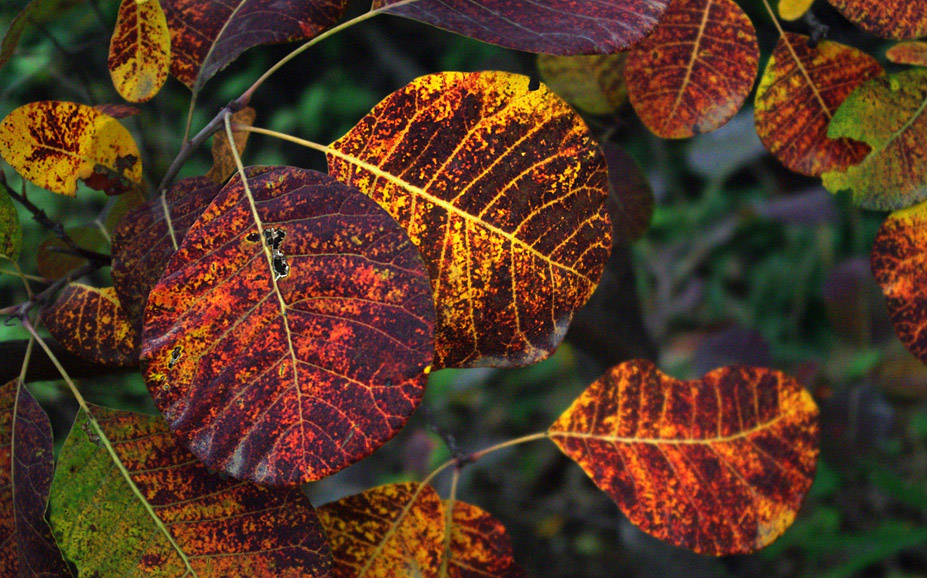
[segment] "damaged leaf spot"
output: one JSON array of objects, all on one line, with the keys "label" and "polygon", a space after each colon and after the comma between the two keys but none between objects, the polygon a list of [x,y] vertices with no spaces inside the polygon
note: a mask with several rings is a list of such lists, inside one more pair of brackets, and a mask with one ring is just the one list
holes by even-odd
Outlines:
[{"label": "damaged leaf spot", "polygon": [[246,238],[248,241],[254,243],[259,241],[260,239],[260,234],[256,232],[251,232]]},{"label": "damaged leaf spot", "polygon": [[172,351],[170,360],[168,364],[168,368],[172,368],[176,365],[180,358],[183,350],[182,346],[176,346]]}]

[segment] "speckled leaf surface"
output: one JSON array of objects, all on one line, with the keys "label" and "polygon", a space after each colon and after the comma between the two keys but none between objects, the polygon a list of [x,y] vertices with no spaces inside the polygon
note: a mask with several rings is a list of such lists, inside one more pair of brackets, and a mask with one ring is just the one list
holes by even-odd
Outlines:
[{"label": "speckled leaf surface", "polygon": [[[471,504],[455,501],[453,504],[451,522],[447,527],[450,533],[449,539],[446,538],[447,549],[445,553],[447,559],[442,565],[442,578],[518,578],[526,575],[515,563],[511,541],[502,523],[487,512]],[[451,503],[444,501],[445,512],[451,511]]]},{"label": "speckled leaf surface", "polygon": [[590,386],[549,429],[550,438],[589,475],[598,486],[612,497],[631,521],[646,532],[672,544],[712,556],[754,552],[775,540],[793,521],[814,476],[817,460],[818,410],[809,393],[794,379],[772,370],[739,366],[713,370],[698,381],[679,381],[659,372],[651,362],[636,360],[617,365]]},{"label": "speckled leaf surface", "polygon": [[603,157],[585,124],[568,105],[544,86],[529,92],[529,78],[502,72],[448,73],[423,76],[386,98],[328,151],[329,173],[377,200],[404,227],[421,252],[430,274],[438,316],[436,367],[528,365],[546,357],[560,344],[574,311],[586,302],[599,280],[611,246],[610,224],[604,205],[607,194],[607,171]]},{"label": "speckled leaf surface", "polygon": [[899,43],[893,46],[886,51],[886,58],[890,61],[899,64],[906,64],[927,67],[927,42],[919,41],[908,41]]},{"label": "speckled leaf surface", "polygon": [[3,38],[0,42],[0,69],[12,58],[23,34],[30,25],[44,25],[64,15],[69,9],[82,4],[82,0],[31,0],[12,21]]},{"label": "speckled leaf surface", "polygon": [[821,41],[816,48],[810,48],[808,36],[786,32],[779,40],[763,74],[755,99],[755,121],[757,133],[764,144],[776,158],[792,171],[811,176],[818,176],[831,170],[843,170],[862,161],[871,150],[866,144],[844,138],[832,139],[827,136],[828,126],[838,108],[854,89],[866,81],[882,74],[882,68],[873,57],[855,48],[830,41]]},{"label": "speckled leaf surface", "polygon": [[664,138],[682,138],[713,131],[726,123],[742,106],[756,79],[759,55],[756,32],[749,18],[733,0],[674,0],[655,31],[629,53],[625,70],[625,76],[630,102],[645,125],[656,134]]},{"label": "speckled leaf surface", "polygon": [[32,183],[54,192],[71,196],[75,196],[77,180],[81,180],[91,188],[113,194],[119,194],[136,187],[141,180],[142,170],[138,149],[130,133],[116,120],[89,106],[69,102],[41,101],[24,105],[10,112],[0,124],[0,155],[21,175]]},{"label": "speckled leaf surface", "polygon": [[71,576],[44,517],[54,468],[51,424],[48,417],[28,391],[16,379],[0,387],[0,577],[55,578]]},{"label": "speckled leaf surface", "polygon": [[347,7],[347,0],[161,0],[171,37],[171,74],[194,91],[198,91],[212,76],[250,48],[266,44],[290,42],[313,37],[339,20]]},{"label": "speckled leaf surface", "polygon": [[627,92],[624,82],[625,53],[616,54],[564,56],[544,54],[538,55],[537,64],[542,81],[546,83],[550,89],[579,110],[587,113],[599,115],[614,114],[627,99]]},{"label": "speckled leaf surface", "polygon": [[131,102],[146,102],[156,95],[168,77],[170,62],[170,36],[165,17],[158,0],[122,0],[109,50],[108,66],[115,88],[123,98]]},{"label": "speckled leaf surface", "polygon": [[884,38],[907,39],[918,38],[927,35],[927,0],[827,0],[849,20],[867,32]]},{"label": "speckled leaf surface", "polygon": [[71,353],[98,364],[118,366],[132,366],[138,363],[139,339],[135,327],[121,305],[113,287],[98,288],[79,283],[72,283],[62,290],[53,304],[43,311],[42,318],[51,335]]},{"label": "speckled leaf surface", "polygon": [[833,171],[823,174],[824,186],[833,193],[850,189],[855,203],[864,208],[875,210],[895,210],[907,207],[927,199],[927,115],[923,114],[927,106],[927,69],[919,68],[875,78],[858,87],[844,102],[836,112],[828,130],[829,138],[846,137],[862,141],[871,146],[872,152],[858,164],[841,171]]},{"label": "speckled leaf surface", "polygon": [[438,578],[445,530],[444,507],[442,501],[432,487],[415,483],[403,483],[380,486],[320,507],[317,513],[331,544],[333,561],[332,578]]},{"label": "speckled leaf surface", "polygon": [[215,475],[181,446],[160,417],[94,407],[90,408],[119,459],[116,463],[84,412],[80,412],[63,447],[52,484],[49,511],[53,531],[68,559],[76,565],[82,577],[148,576],[199,577],[262,576],[320,578],[328,575],[331,562],[330,551],[314,508],[298,488],[272,489]]},{"label": "speckled leaf surface", "polygon": [[670,0],[619,0],[599,1],[577,0],[465,0],[454,2],[439,0],[373,0],[372,9],[379,10],[413,19],[485,42],[528,52],[567,55],[600,53],[605,54],[626,50],[641,40],[655,25],[669,4]]},{"label": "speckled leaf surface", "polygon": [[22,228],[16,208],[13,203],[12,199],[7,192],[5,188],[0,187],[0,255],[14,261],[18,259],[22,246]]},{"label": "speckled leaf surface", "polygon": [[785,20],[789,20],[790,21],[799,19],[807,13],[814,1],[815,0],[779,0],[778,9],[780,16]]},{"label": "speckled leaf surface", "polygon": [[401,429],[421,399],[433,353],[433,308],[427,273],[415,247],[395,221],[371,199],[322,173],[288,167],[250,169],[249,184],[262,226],[258,227],[240,177],[231,180],[191,228],[148,300],[142,350],[148,387],[173,431],[208,465],[236,477],[268,484],[294,484],[322,478],[372,453]]}]

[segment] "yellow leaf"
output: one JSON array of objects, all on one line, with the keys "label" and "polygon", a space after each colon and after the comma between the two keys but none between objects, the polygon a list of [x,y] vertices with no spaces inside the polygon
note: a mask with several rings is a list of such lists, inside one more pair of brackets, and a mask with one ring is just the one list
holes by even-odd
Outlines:
[{"label": "yellow leaf", "polygon": [[122,97],[131,102],[146,102],[156,95],[166,80],[169,73],[171,41],[166,19],[158,0],[123,0],[120,7],[113,37],[111,41],[108,64],[114,86]]},{"label": "yellow leaf", "polygon": [[782,18],[790,21],[799,19],[807,12],[813,3],[814,0],[780,0],[778,6],[779,13]]}]

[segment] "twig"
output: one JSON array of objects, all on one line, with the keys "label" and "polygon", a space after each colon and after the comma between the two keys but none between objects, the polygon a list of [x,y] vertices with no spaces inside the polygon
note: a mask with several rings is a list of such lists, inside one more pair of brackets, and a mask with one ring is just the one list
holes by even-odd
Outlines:
[{"label": "twig", "polygon": [[101,266],[96,263],[89,263],[79,268],[73,270],[66,275],[56,280],[40,293],[31,299],[23,303],[5,308],[0,310],[0,315],[6,315],[10,319],[17,319],[22,320],[27,318],[29,312],[34,308],[38,307],[41,311],[59,290],[71,282],[95,271]]}]

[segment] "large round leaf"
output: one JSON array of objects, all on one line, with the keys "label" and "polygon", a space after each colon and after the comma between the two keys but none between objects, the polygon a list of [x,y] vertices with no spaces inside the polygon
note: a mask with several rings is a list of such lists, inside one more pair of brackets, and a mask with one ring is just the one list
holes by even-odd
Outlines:
[{"label": "large round leaf", "polygon": [[399,431],[420,401],[433,351],[433,308],[426,270],[409,238],[387,213],[365,196],[321,173],[287,167],[250,169],[250,196],[237,176],[230,181],[191,228],[148,300],[142,352],[148,386],[172,430],[208,465],[237,477],[269,484],[292,484],[322,478],[368,455]]}]

